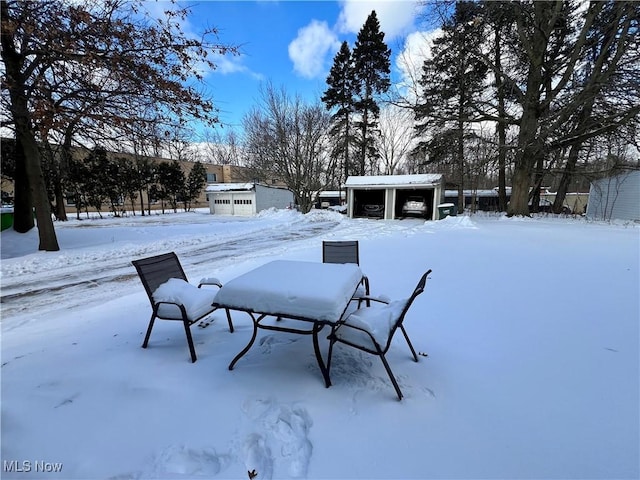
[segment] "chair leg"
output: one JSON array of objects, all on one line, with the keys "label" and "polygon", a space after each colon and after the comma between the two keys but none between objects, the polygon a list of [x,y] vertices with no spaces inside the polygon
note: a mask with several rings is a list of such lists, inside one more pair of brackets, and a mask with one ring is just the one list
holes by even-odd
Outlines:
[{"label": "chair leg", "polygon": [[144,342],[143,340],[142,348],[147,348],[150,336],[154,323],[156,317],[155,314],[152,314],[145,337]]},{"label": "chair leg", "polygon": [[418,357],[411,343],[407,333],[403,325],[401,323],[400,328],[408,344],[413,356],[415,362],[418,362]]},{"label": "chair leg", "polygon": [[325,387],[328,388],[331,386],[331,382],[330,378],[329,371],[323,360],[319,345],[319,340],[318,336],[324,325],[322,324],[315,323],[313,329],[313,340],[314,350],[318,364],[324,379],[325,383]]},{"label": "chair leg", "polygon": [[332,326],[331,332],[329,336],[328,335],[329,343],[327,361],[326,367],[327,375],[330,379],[330,370],[332,358],[332,354],[333,348],[335,341],[334,339],[335,327]]},{"label": "chair leg", "polygon": [[234,328],[233,325],[232,320],[229,309],[225,309],[230,331],[232,333],[234,332]]},{"label": "chair leg", "polygon": [[187,321],[183,322],[187,338],[187,340],[190,352],[192,363],[195,363],[197,359],[195,350],[191,333],[190,328],[190,323]]},{"label": "chair leg", "polygon": [[385,354],[381,354],[379,355],[384,366],[387,372],[389,377],[391,380],[397,394],[399,400],[402,400],[403,396],[398,384],[392,372],[384,355]]},{"label": "chair leg", "polygon": [[[362,283],[363,281],[365,288],[365,293],[367,297],[370,295],[370,290],[368,277],[364,276]],[[371,306],[371,303],[369,299],[367,299],[366,302],[366,306],[369,307]],[[360,301],[358,304],[358,308],[360,308]]]}]

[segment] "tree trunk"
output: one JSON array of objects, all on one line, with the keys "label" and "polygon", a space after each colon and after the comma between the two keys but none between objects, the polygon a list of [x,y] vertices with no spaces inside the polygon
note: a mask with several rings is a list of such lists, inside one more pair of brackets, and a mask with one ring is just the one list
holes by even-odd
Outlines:
[{"label": "tree trunk", "polygon": [[35,214],[37,223],[39,238],[39,250],[52,251],[58,251],[59,247],[51,215],[50,205],[47,191],[41,167],[39,149],[36,141],[31,132],[25,130],[24,125],[20,128],[16,128],[16,136],[23,145],[25,170],[33,203],[35,207]]},{"label": "tree trunk", "polygon": [[544,170],[544,156],[539,155],[536,163],[533,184],[534,184],[533,189],[530,193],[530,204],[531,202],[530,212],[534,213],[538,213],[540,210],[540,198],[541,200],[540,190],[543,181],[544,175],[543,168]]},{"label": "tree trunk", "polygon": [[363,113],[363,125],[361,130],[362,136],[361,140],[360,165],[360,171],[359,175],[363,176],[366,175],[366,162],[367,152],[368,130],[368,109],[365,109]]},{"label": "tree trunk", "polygon": [[574,173],[582,143],[578,144],[572,146],[569,152],[567,162],[558,186],[556,195],[552,209],[553,213],[559,214],[563,212],[567,192]]},{"label": "tree trunk", "polygon": [[349,176],[350,151],[350,116],[347,112],[345,119],[346,123],[345,128],[345,144],[344,149],[345,147],[344,158],[344,181],[346,182]]},{"label": "tree trunk", "polygon": [[55,210],[54,214],[57,220],[62,221],[67,221],[68,219],[66,212],[65,203],[65,198],[61,183],[57,183],[54,188],[55,192]]},{"label": "tree trunk", "polygon": [[518,215],[529,216],[528,202],[529,200],[530,170],[524,165],[517,162],[514,172],[512,183],[512,193],[509,204],[508,212],[509,216]]},{"label": "tree trunk", "polygon": [[505,212],[507,208],[506,181],[506,132],[505,125],[501,122],[498,123],[498,143],[499,141],[498,150],[498,204],[500,212]]},{"label": "tree trunk", "polygon": [[21,144],[20,139],[16,139],[16,146],[15,150],[16,160],[14,186],[14,214],[13,229],[19,233],[25,233],[32,229],[35,225],[33,213],[33,203],[26,173],[24,159],[24,152]]},{"label": "tree trunk", "polygon": [[[59,248],[51,216],[50,204],[41,166],[41,156],[34,134],[31,127],[25,80],[21,70],[24,59],[16,50],[14,31],[8,28],[3,28],[0,37],[2,48],[1,52],[9,95],[11,116],[14,124],[17,145],[21,146],[22,153],[17,155],[16,160],[23,165],[16,165],[16,170],[23,169],[27,182],[31,200],[28,205],[17,205],[19,216],[31,216],[31,201],[35,208],[39,239],[39,250],[58,251]],[[0,6],[3,20],[9,18],[7,1],[1,1]],[[30,223],[26,218],[18,218],[18,228],[22,228]],[[27,199],[26,195],[20,195],[21,200]],[[14,219],[16,214],[14,209]]]},{"label": "tree trunk", "polygon": [[[499,210],[503,212],[507,210],[506,181],[506,126],[504,122],[499,121],[496,126],[498,137],[498,204]],[[506,119],[505,96],[502,76],[499,73],[495,78],[498,106],[498,115],[500,119]],[[502,42],[500,25],[497,24],[495,34],[495,54],[494,61],[498,71],[502,72],[502,55],[501,42]]]},{"label": "tree trunk", "polygon": [[536,163],[541,157],[543,151],[539,143],[544,140],[539,137],[539,124],[541,116],[541,94],[546,84],[544,74],[544,68],[545,55],[549,39],[549,33],[556,23],[560,1],[552,2],[533,2],[533,14],[534,28],[532,36],[528,36],[523,17],[519,17],[517,21],[518,32],[522,41],[529,43],[528,60],[529,64],[526,80],[526,89],[522,103],[522,113],[516,155],[514,160],[515,166],[511,198],[508,210],[508,216],[518,215],[529,216],[529,208],[530,184]]},{"label": "tree trunk", "polygon": [[458,213],[460,214],[464,213],[465,205],[464,189],[465,183],[465,170],[464,147],[464,123],[463,119],[464,111],[464,96],[462,92],[459,99],[458,123],[457,134],[457,163],[459,172],[458,179]]}]

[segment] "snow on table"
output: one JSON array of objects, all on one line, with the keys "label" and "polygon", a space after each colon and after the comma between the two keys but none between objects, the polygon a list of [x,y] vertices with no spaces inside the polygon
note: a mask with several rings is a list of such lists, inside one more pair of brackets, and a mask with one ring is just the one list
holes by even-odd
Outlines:
[{"label": "snow on table", "polygon": [[362,272],[356,264],[336,264],[313,262],[278,260],[263,265],[224,284],[215,300],[215,304],[219,307],[294,318],[300,318],[318,321],[336,322],[341,316],[352,297],[363,276]]}]

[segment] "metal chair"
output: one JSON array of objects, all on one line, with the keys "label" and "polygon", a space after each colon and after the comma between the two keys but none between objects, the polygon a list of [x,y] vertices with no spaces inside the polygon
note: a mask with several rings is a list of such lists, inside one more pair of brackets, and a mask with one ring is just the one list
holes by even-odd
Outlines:
[{"label": "metal chair", "polygon": [[427,278],[432,270],[428,270],[421,278],[413,292],[409,298],[397,301],[386,301],[371,297],[369,299],[384,306],[374,306],[358,309],[351,313],[334,328],[328,338],[330,342],[328,356],[327,371],[330,371],[332,353],[334,344],[338,342],[345,344],[371,354],[379,356],[400,400],[403,396],[398,384],[390,368],[385,356],[389,349],[395,332],[400,329],[411,351],[414,361],[418,362],[418,358],[403,324],[404,319],[415,298],[424,291]]},{"label": "metal chair", "polygon": [[[350,263],[359,265],[359,241],[323,241],[322,246],[322,253],[323,263]],[[360,299],[369,295],[369,279],[364,275],[360,286],[354,296],[354,300],[360,301]]]},{"label": "metal chair", "polygon": [[[143,344],[141,348],[147,348],[151,332],[156,318],[163,320],[183,321],[192,362],[197,360],[190,328],[193,324],[215,311],[217,307],[212,306],[218,291],[200,287],[204,285],[213,285],[220,288],[222,284],[216,278],[205,278],[201,280],[197,287],[189,283],[185,273],[176,254],[173,252],[137,260],[132,262],[142,282],[152,307],[152,313]],[[227,308],[226,313],[230,331],[234,331],[230,314]]]}]

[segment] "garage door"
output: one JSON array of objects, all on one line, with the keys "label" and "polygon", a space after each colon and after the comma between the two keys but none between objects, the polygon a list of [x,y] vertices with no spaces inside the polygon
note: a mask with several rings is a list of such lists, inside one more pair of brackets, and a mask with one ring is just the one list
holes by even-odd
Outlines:
[{"label": "garage door", "polygon": [[254,211],[254,195],[252,191],[247,193],[233,193],[233,215],[248,216],[253,215]]},{"label": "garage door", "polygon": [[233,201],[232,194],[228,193],[217,193],[214,197],[214,214],[225,215],[233,215]]}]

